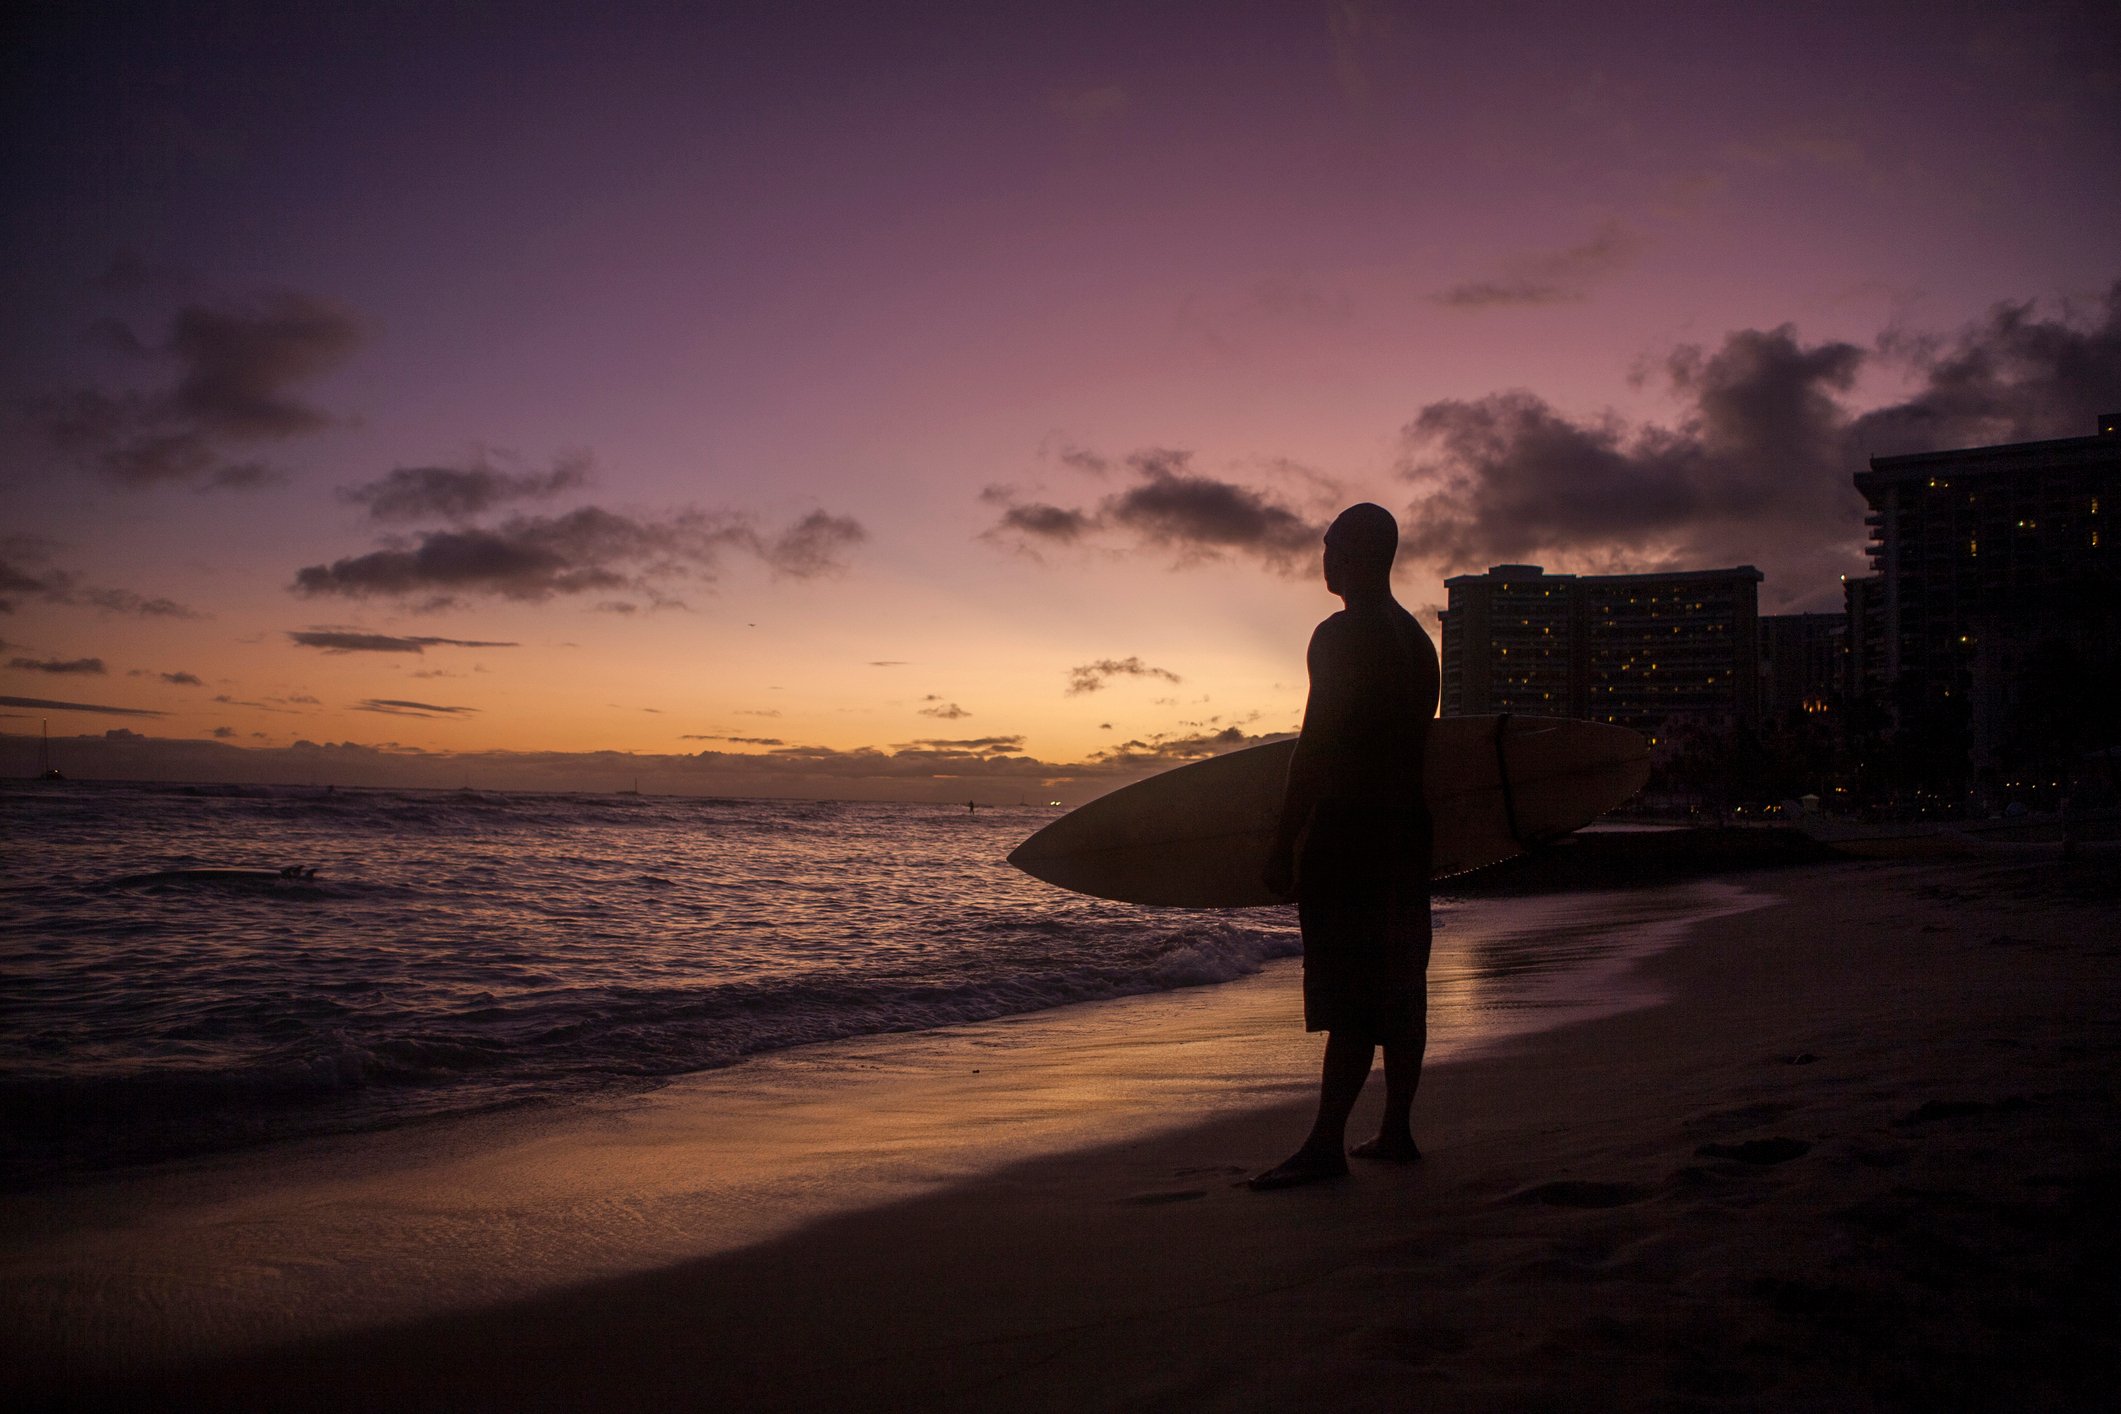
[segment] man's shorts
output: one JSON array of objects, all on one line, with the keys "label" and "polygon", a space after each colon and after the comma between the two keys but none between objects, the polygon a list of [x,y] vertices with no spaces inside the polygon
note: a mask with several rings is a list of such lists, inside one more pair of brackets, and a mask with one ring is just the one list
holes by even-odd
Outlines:
[{"label": "man's shorts", "polygon": [[1432,852],[1432,824],[1426,809],[1400,809],[1327,801],[1316,807],[1299,855],[1299,914],[1304,944],[1304,997],[1306,1030],[1345,1033],[1377,1044],[1407,1036],[1425,1017],[1427,968],[1432,942],[1429,890]]}]

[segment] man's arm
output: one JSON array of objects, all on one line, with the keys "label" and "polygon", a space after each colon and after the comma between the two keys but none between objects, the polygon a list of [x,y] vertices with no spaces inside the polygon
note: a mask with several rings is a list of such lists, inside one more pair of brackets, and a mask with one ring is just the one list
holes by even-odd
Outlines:
[{"label": "man's arm", "polygon": [[1307,651],[1308,693],[1299,739],[1292,756],[1276,831],[1261,878],[1269,890],[1281,898],[1294,899],[1296,891],[1296,846],[1314,808],[1323,797],[1329,774],[1329,759],[1341,728],[1341,703],[1347,688],[1346,673],[1340,669],[1330,620],[1315,631]]}]

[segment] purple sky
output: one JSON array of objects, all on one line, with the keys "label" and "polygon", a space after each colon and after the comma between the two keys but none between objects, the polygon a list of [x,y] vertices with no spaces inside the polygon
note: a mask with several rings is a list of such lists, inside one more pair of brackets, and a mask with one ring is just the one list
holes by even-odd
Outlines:
[{"label": "purple sky", "polygon": [[0,467],[0,731],[137,732],[126,769],[296,770],[298,740],[372,759],[374,779],[457,779],[470,752],[488,783],[608,784],[618,751],[689,789],[951,796],[1117,772],[1295,724],[1307,627],[1329,609],[1309,545],[1338,505],[1374,498],[1403,515],[1402,599],[1433,607],[1445,576],[1509,558],[1580,571],[1759,564],[1769,609],[1836,607],[1839,574],[1861,570],[1860,505],[1848,481],[1866,453],[2084,433],[2120,404],[2121,32],[2106,5],[946,5],[231,5],[43,6],[7,53]]}]

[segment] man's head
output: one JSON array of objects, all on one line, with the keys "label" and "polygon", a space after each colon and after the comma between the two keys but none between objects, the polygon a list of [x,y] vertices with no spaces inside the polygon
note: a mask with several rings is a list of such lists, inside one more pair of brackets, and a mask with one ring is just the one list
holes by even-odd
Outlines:
[{"label": "man's head", "polygon": [[1388,590],[1390,573],[1398,542],[1398,525],[1389,511],[1373,503],[1359,503],[1342,511],[1325,533],[1325,576],[1328,590],[1343,596],[1351,590]]}]

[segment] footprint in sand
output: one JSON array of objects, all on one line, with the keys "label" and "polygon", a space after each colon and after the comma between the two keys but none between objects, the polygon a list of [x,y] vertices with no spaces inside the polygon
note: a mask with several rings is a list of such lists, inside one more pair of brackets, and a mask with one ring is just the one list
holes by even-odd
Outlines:
[{"label": "footprint in sand", "polygon": [[2031,1102],[2023,1097],[2013,1096],[1994,1102],[1971,1100],[1928,1100],[1914,1112],[1901,1120],[1904,1125],[1993,1113],[2013,1113],[2031,1108]]},{"label": "footprint in sand", "polygon": [[1697,1115],[1685,1121],[1685,1128],[1718,1130],[1729,1132],[1762,1125],[1781,1119],[1790,1112],[1793,1106],[1775,1102],[1761,1102],[1749,1105]]},{"label": "footprint in sand", "polygon": [[1743,1163],[1762,1166],[1778,1164],[1800,1157],[1809,1152],[1813,1146],[1811,1142],[1787,1137],[1771,1137],[1732,1144],[1712,1143],[1699,1146],[1695,1153],[1702,1157],[1730,1159]]},{"label": "footprint in sand", "polygon": [[1208,1194],[1206,1189],[1184,1189],[1146,1192],[1132,1195],[1120,1201],[1131,1206],[1156,1206],[1205,1198]]},{"label": "footprint in sand", "polygon": [[1537,1185],[1512,1194],[1502,1201],[1510,1203],[1536,1203],[1548,1206],[1583,1209],[1613,1208],[1639,1202],[1649,1197],[1652,1191],[1643,1185],[1585,1180],[1560,1180]]}]

